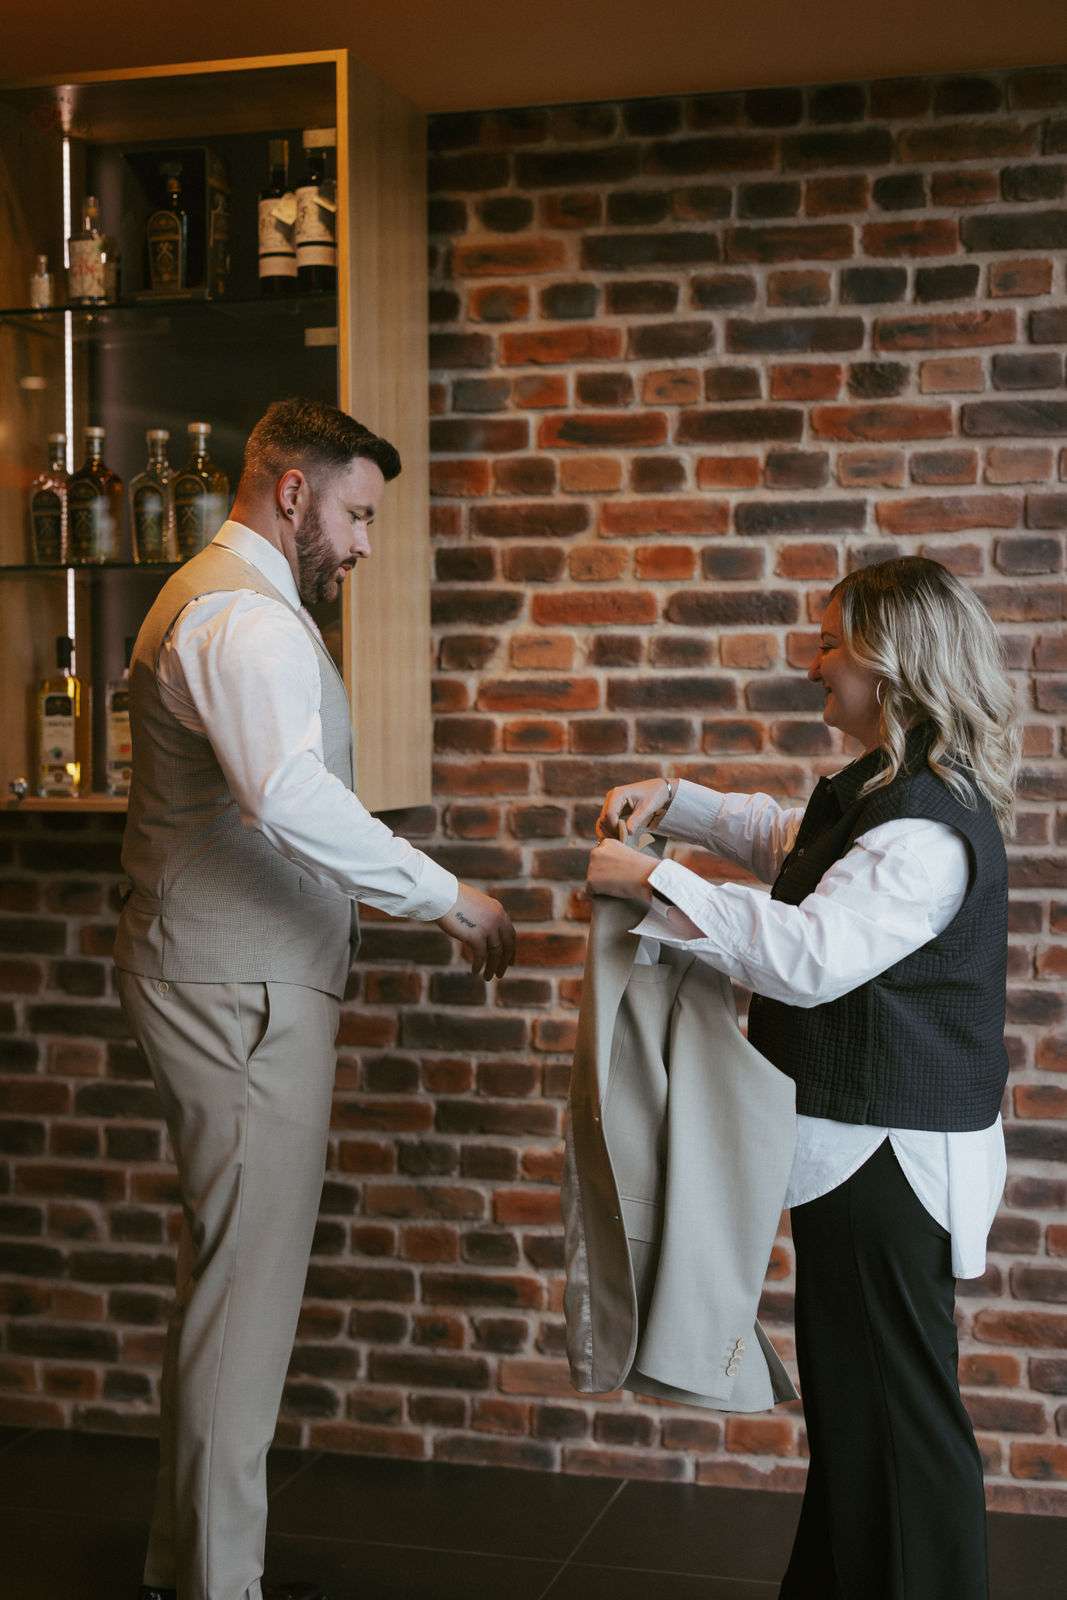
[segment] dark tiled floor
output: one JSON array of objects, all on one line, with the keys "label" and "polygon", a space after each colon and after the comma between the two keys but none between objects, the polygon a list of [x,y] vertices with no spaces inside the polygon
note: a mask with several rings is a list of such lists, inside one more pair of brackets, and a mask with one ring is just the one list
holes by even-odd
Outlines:
[{"label": "dark tiled floor", "polygon": [[[325,1584],[333,1600],[741,1600],[775,1600],[798,1509],[796,1497],[753,1492],[275,1451],[270,1462],[271,1520],[267,1566],[274,1577],[312,1577]],[[0,1594],[4,1600],[136,1600],[157,1447],[148,1440],[0,1428]],[[1067,1519],[992,1516],[993,1600],[1063,1600],[1063,1574],[1067,1567]]]}]

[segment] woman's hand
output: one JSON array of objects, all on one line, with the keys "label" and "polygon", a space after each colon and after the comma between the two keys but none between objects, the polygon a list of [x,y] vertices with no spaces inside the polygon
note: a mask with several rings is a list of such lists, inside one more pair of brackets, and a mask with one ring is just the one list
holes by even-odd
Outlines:
[{"label": "woman's hand", "polygon": [[659,861],[616,840],[604,839],[591,852],[587,873],[586,887],[589,894],[635,900],[647,904],[651,902],[652,892],[647,880]]},{"label": "woman's hand", "polygon": [[618,840],[618,825],[625,815],[627,829],[631,836],[639,836],[642,830],[665,809],[670,798],[668,785],[665,779],[650,779],[616,787],[608,791],[595,829],[598,839],[613,841]]}]

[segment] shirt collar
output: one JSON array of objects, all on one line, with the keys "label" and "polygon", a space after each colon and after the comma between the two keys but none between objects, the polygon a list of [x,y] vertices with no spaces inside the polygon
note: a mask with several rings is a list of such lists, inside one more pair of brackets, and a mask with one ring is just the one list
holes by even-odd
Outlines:
[{"label": "shirt collar", "polygon": [[[827,780],[843,812],[855,801],[864,785],[887,764],[885,751],[879,746],[863,755],[844,769]],[[909,730],[906,736],[904,767],[906,771],[913,771],[923,764],[931,736],[931,727],[925,723],[920,723]]]},{"label": "shirt collar", "polygon": [[261,535],[240,522],[229,519],[222,526],[212,541],[247,561],[273,585],[298,612],[302,604],[290,566],[283,553]]}]

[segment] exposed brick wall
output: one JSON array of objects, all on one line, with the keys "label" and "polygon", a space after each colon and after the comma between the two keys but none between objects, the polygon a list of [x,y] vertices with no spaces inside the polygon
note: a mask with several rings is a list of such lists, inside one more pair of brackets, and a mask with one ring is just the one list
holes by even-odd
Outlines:
[{"label": "exposed brick wall", "polygon": [[[1067,70],[437,118],[431,134],[438,761],[434,805],[398,820],[443,862],[502,894],[520,927],[518,965],[487,1000],[437,930],[372,920],[343,1024],[331,1168],[282,1432],[285,1439],[356,1451],[798,1488],[805,1472],[799,1411],[731,1418],[633,1402],[588,1403],[569,1393],[562,1359],[558,1147],[584,942],[580,878],[601,791],[615,780],[667,772],[798,800],[845,756],[803,677],[825,588],[853,564],[897,552],[929,552],[972,580],[1004,631],[1025,715],[1027,762],[1013,868],[1007,1195],[983,1280],[959,1286],[962,1371],[996,1506],[1067,1512],[1067,905],[1064,604],[1063,531],[1067,526],[1067,283]],[[117,827],[107,820],[63,826],[22,818],[0,822],[0,1221],[3,1274],[0,1420],[150,1429],[176,1213],[152,1093],[117,1011],[106,961],[117,888]],[[772,1260],[764,1313],[780,1348],[791,1355],[792,1248],[784,1232]],[[713,877],[725,864],[682,855]]]}]

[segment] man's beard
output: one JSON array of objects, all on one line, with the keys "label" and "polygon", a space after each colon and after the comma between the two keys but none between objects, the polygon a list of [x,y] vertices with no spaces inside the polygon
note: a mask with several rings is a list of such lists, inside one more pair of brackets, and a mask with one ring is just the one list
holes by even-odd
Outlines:
[{"label": "man's beard", "polygon": [[320,518],[317,500],[313,498],[303,519],[296,544],[298,567],[298,588],[302,602],[308,609],[331,598],[330,591],[331,581],[335,579],[339,565]]}]

